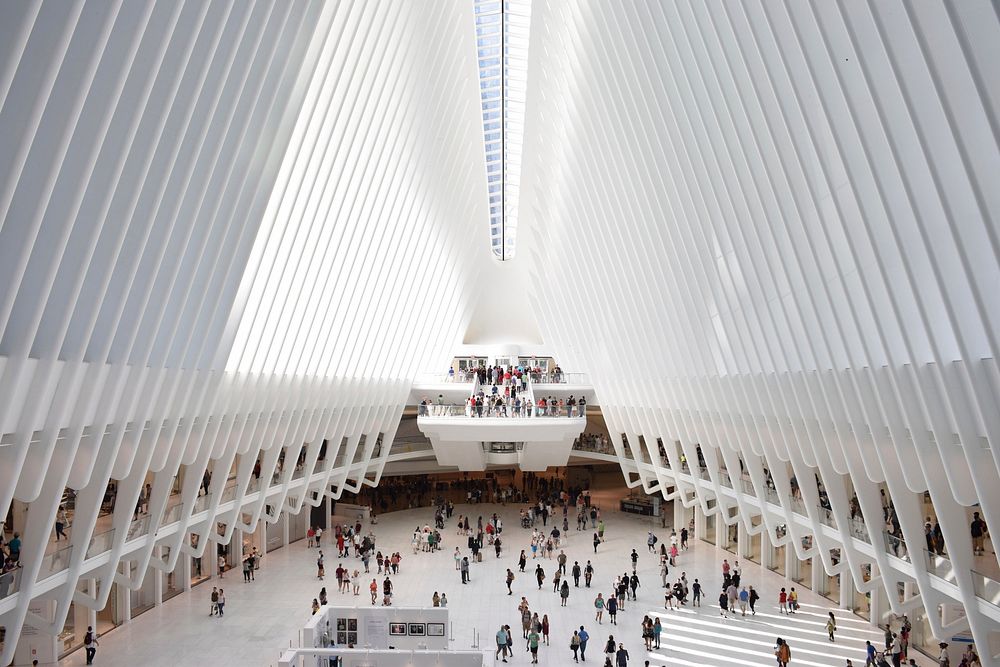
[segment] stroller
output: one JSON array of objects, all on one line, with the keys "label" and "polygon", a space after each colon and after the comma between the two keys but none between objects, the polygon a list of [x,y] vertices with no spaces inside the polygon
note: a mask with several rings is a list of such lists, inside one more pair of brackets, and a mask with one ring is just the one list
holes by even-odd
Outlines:
[{"label": "stroller", "polygon": [[526,529],[530,527],[530,520],[528,516],[526,515],[522,515],[521,518],[521,526]]}]

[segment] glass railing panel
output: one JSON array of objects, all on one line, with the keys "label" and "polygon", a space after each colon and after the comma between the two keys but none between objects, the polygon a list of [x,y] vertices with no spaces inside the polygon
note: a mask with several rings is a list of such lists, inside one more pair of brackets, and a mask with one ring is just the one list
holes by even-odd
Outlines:
[{"label": "glass railing panel", "polygon": [[952,563],[947,557],[933,553],[925,549],[924,552],[927,569],[929,573],[944,580],[957,585],[957,581]]},{"label": "glass railing panel", "polygon": [[909,562],[910,560],[909,554],[904,540],[883,531],[884,540],[887,553],[907,561]]},{"label": "glass railing panel", "polygon": [[149,531],[150,519],[149,515],[145,515],[133,520],[129,525],[127,532],[126,541],[132,540],[147,534]]},{"label": "glass railing panel", "polygon": [[779,506],[782,504],[777,490],[773,487],[769,486],[765,488],[765,497],[768,502]]},{"label": "glass railing panel", "polygon": [[234,482],[226,487],[223,491],[221,498],[221,502],[227,502],[235,500],[237,492],[237,484]]},{"label": "glass railing panel", "polygon": [[86,558],[92,558],[100,554],[111,550],[113,544],[114,532],[113,528],[95,535],[90,540],[86,554]]},{"label": "glass railing panel", "polygon": [[209,507],[211,503],[212,494],[207,494],[198,497],[195,502],[194,509],[195,513],[206,511]]},{"label": "glass railing panel", "polygon": [[170,506],[168,508],[164,516],[163,525],[174,523],[180,521],[182,513],[183,504],[178,497],[176,502]]},{"label": "glass railing panel", "polygon": [[745,494],[752,495],[757,495],[755,490],[751,479],[747,476],[741,476],[741,484],[742,490]]},{"label": "glass railing panel", "polygon": [[720,485],[730,488],[734,488],[730,477],[727,471],[720,471]]},{"label": "glass railing panel", "polygon": [[443,418],[576,418],[584,417],[579,406],[566,407],[536,405],[532,406],[523,405],[519,407],[510,405],[491,408],[485,406],[480,410],[469,405],[428,405],[418,407],[418,417]]},{"label": "glass railing panel", "polygon": [[8,596],[17,593],[19,589],[22,568],[18,566],[10,570],[0,574],[0,600]]},{"label": "glass railing panel", "polygon": [[834,518],[832,510],[819,505],[817,508],[817,512],[821,523],[835,529],[838,527]]},{"label": "glass railing panel", "polygon": [[870,544],[871,542],[870,536],[868,532],[866,524],[860,519],[853,518],[849,520],[849,529],[852,536],[865,542]]},{"label": "glass railing panel", "polygon": [[789,506],[793,512],[805,516],[807,516],[806,506],[803,500],[799,498],[794,495],[789,495]]},{"label": "glass railing panel", "polygon": [[971,572],[976,596],[994,605],[1000,605],[1000,582],[982,573],[973,570]]},{"label": "glass railing panel", "polygon": [[68,546],[46,555],[42,560],[37,580],[40,581],[69,568],[72,546]]},{"label": "glass railing panel", "polygon": [[305,470],[304,466],[302,467],[297,467],[293,472],[292,478],[293,480],[302,478],[305,474]]}]

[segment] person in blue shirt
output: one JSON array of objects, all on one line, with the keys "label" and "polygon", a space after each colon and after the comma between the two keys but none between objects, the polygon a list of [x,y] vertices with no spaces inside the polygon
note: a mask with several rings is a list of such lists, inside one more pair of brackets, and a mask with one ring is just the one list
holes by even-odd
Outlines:
[{"label": "person in blue shirt", "polygon": [[585,655],[587,644],[589,639],[589,635],[584,628],[584,626],[580,626],[579,632],[580,646],[579,648],[580,652],[580,656],[581,660],[585,660]]},{"label": "person in blue shirt", "polygon": [[505,629],[502,625],[500,629],[496,634],[497,651],[496,649],[495,659],[502,656],[502,660],[505,664],[507,661],[506,657],[507,653],[507,634]]}]

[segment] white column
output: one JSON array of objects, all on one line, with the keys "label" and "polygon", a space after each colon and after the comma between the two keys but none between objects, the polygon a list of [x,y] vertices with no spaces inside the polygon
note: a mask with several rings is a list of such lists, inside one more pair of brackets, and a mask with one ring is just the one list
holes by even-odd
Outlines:
[{"label": "white column", "polygon": [[799,569],[799,562],[793,546],[790,543],[785,545],[785,577],[790,580],[793,580],[798,575]]},{"label": "white column", "polygon": [[[116,587],[116,593],[118,597],[118,621],[125,623],[130,621],[132,617],[131,612],[131,591],[127,586],[119,584]],[[126,572],[130,566],[129,561],[125,561]]]},{"label": "white column", "polygon": [[839,577],[840,593],[840,607],[844,609],[853,610],[854,602],[854,590],[853,579],[843,571]]},{"label": "white column", "polygon": [[729,526],[725,524],[722,513],[715,516],[715,534],[716,546],[724,549],[728,543],[728,536]]},{"label": "white column", "polygon": [[826,573],[822,563],[821,559],[818,555],[811,558],[811,587],[813,591],[819,594],[823,594],[827,592],[827,588]]},{"label": "white column", "polygon": [[187,554],[181,553],[179,560],[179,566],[175,570],[181,578],[181,589],[186,592],[190,591],[192,587],[191,583],[192,567],[191,557]]},{"label": "white column", "polygon": [[700,505],[695,505],[694,508],[695,516],[694,514],[695,526],[695,536],[699,539],[705,540],[706,534],[705,536],[706,524],[706,517]]},{"label": "white column", "polygon": [[[157,568],[150,568],[150,572],[146,576],[153,576],[153,601],[155,606],[159,606],[163,603],[164,572]],[[153,557],[162,561],[162,546],[156,545],[153,550]]]},{"label": "white column", "polygon": [[[292,517],[286,513],[283,515],[282,536],[282,546],[287,547],[290,543],[290,526]],[[308,511],[306,508],[299,511]]]},{"label": "white column", "polygon": [[745,527],[744,523],[741,520],[737,525],[737,555],[742,559],[747,559],[751,552],[750,537]]},{"label": "white column", "polygon": [[681,529],[685,527],[687,522],[685,509],[679,498],[672,500],[673,510],[673,528],[679,535]]}]

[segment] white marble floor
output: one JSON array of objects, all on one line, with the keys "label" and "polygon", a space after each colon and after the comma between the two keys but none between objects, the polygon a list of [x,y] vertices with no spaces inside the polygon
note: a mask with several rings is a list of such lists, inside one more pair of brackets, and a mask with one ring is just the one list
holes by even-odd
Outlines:
[{"label": "white marble floor", "polygon": [[[521,638],[517,604],[523,594],[534,611],[550,616],[551,646],[540,650],[540,665],[567,665],[573,660],[568,646],[573,629],[584,624],[591,636],[586,663],[602,665],[601,649],[611,633],[631,654],[630,664],[693,666],[773,665],[772,647],[778,635],[788,640],[793,651],[793,665],[843,667],[848,657],[863,666],[865,639],[878,643],[883,638],[868,623],[807,590],[800,590],[801,612],[792,617],[778,616],[775,600],[777,588],[790,584],[779,576],[749,562],[743,562],[743,581],[758,588],[762,596],[756,617],[722,619],[714,602],[721,579],[721,561],[732,555],[703,542],[694,542],[670,576],[685,571],[690,581],[699,578],[709,596],[701,609],[664,610],[656,557],[646,551],[645,538],[651,520],[606,511],[606,541],[594,556],[591,533],[572,530],[564,546],[570,562],[592,560],[596,571],[593,590],[572,588],[567,608],[561,606],[551,584],[557,561],[542,560],[547,585],[538,591],[530,557],[526,573],[516,573],[519,550],[526,547],[529,531],[518,526],[516,506],[456,505],[456,514],[488,517],[496,510],[504,519],[504,554],[500,560],[488,549],[481,564],[472,564],[471,584],[462,586],[451,555],[456,545],[465,553],[466,540],[454,534],[454,518],[447,526],[443,551],[432,554],[411,552],[408,541],[414,527],[432,521],[431,509],[416,509],[384,514],[375,528],[379,547],[384,553],[399,550],[403,555],[400,574],[395,579],[395,605],[430,605],[433,591],[447,592],[456,649],[469,649],[477,631],[487,664],[493,664],[493,637],[501,622],[511,625],[517,646],[512,664],[529,663]],[[280,651],[292,642],[310,614],[310,604],[320,588],[314,571],[315,553],[303,540],[267,555],[254,583],[244,584],[237,573],[204,584],[149,611],[101,638],[96,664],[111,667],[135,666],[239,665],[245,667],[276,665]],[[637,603],[630,602],[619,616],[619,626],[594,622],[593,600],[599,590],[607,596],[615,575],[630,569],[630,549],[638,549],[640,586]],[[659,614],[664,626],[660,650],[645,651],[639,627],[644,614]],[[332,599],[368,604],[365,586],[360,597],[338,596],[334,574],[338,561],[328,543],[326,585]],[[228,598],[224,618],[208,617],[211,585],[222,585]],[[830,609],[837,615],[839,630],[836,643],[828,643],[823,626]],[[516,571],[513,596],[508,596],[503,582],[507,566]],[[78,651],[60,664],[84,665],[83,651]],[[661,529],[656,531],[661,540],[668,538]],[[920,656],[917,664],[933,664]],[[350,558],[352,568],[361,562]]]}]

